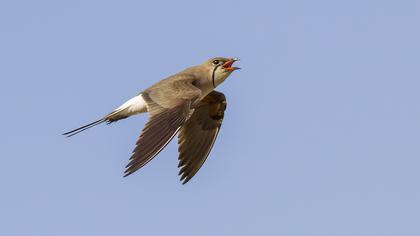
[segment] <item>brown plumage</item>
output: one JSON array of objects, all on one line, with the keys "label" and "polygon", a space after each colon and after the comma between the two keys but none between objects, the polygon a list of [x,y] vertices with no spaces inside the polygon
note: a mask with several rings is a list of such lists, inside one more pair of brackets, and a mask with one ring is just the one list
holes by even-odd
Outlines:
[{"label": "brown plumage", "polygon": [[226,100],[224,94],[216,91],[213,91],[205,97],[197,106],[194,112],[181,128],[178,135],[179,153],[179,163],[178,167],[180,168],[179,174],[184,184],[188,182],[199,170],[207,158],[214,144],[222,123],[226,106]]},{"label": "brown plumage", "polygon": [[226,106],[226,100],[224,94],[214,91],[215,87],[222,83],[233,71],[240,68],[231,66],[238,59],[218,58],[213,58],[198,66],[192,67],[159,82],[145,90],[116,109],[103,118],[74,130],[63,134],[67,136],[71,136],[96,125],[105,122],[109,123],[123,119],[135,114],[149,112],[149,119],[141,133],[125,171],[124,176],[130,175],[141,168],[154,158],[171,140],[178,132],[179,154],[179,176],[185,185],[199,170],[207,158],[214,144],[222,123]]}]

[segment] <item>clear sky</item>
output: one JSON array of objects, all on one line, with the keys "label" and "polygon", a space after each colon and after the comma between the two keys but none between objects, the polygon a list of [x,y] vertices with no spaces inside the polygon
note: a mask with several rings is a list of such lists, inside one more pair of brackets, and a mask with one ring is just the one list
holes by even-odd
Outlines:
[{"label": "clear sky", "polygon": [[[0,131],[0,235],[210,235],[286,235],[291,236],[420,235],[420,1],[355,0],[351,1],[318,0],[256,1],[57,1],[18,1],[0,1]],[[62,137],[61,133],[98,118],[160,79],[215,56],[239,57],[242,70],[235,72],[218,90],[227,94],[228,106],[221,132],[208,160],[198,174],[184,187],[178,180],[176,141],[172,143],[148,165],[127,179],[121,175],[147,116],[138,116],[108,126],[102,125],[69,139]]]}]

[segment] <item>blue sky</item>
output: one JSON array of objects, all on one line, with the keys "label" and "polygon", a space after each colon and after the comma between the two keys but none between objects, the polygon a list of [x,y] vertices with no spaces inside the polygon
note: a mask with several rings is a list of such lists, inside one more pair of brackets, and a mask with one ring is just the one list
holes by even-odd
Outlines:
[{"label": "blue sky", "polygon": [[[420,205],[420,92],[420,1],[357,0],[351,1],[218,1],[22,1],[0,1],[0,99],[1,111],[0,187],[0,235],[305,235],[419,235]],[[147,117],[143,115],[107,126],[103,125],[70,139],[60,136],[62,132],[98,118],[162,78],[215,56],[239,57],[242,70],[234,73],[218,90],[227,94],[228,105],[223,126],[209,159],[191,182],[183,187],[178,180],[176,141],[172,143],[147,166],[128,178],[122,178],[123,169]]]}]

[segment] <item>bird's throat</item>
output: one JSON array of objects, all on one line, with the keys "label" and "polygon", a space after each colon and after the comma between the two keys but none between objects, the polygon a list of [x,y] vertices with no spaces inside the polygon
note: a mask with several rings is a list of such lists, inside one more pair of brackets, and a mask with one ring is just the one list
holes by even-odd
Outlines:
[{"label": "bird's throat", "polygon": [[216,66],[213,70],[212,75],[212,80],[213,88],[216,88],[215,81],[215,73],[219,66],[220,65]]}]

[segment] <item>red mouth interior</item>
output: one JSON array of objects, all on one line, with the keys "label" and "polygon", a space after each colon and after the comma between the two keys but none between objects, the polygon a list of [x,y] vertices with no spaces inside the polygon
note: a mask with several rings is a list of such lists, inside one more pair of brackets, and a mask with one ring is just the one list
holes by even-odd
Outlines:
[{"label": "red mouth interior", "polygon": [[234,62],[234,60],[230,60],[226,62],[223,66],[225,68],[230,68]]}]

